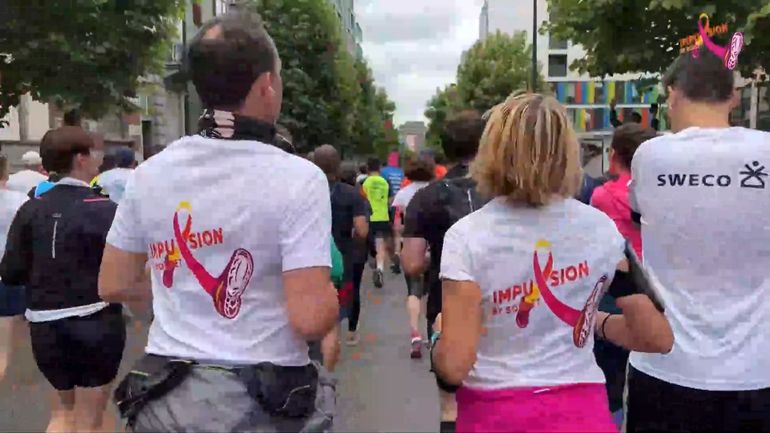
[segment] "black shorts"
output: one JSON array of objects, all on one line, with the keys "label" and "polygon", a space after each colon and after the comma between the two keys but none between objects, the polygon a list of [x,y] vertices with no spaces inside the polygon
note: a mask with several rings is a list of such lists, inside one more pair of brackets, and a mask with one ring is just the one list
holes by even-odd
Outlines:
[{"label": "black shorts", "polygon": [[425,288],[424,279],[421,275],[416,277],[412,277],[404,273],[405,276],[407,292],[407,296],[414,296],[421,299],[425,293]]},{"label": "black shorts", "polygon": [[55,389],[61,391],[71,390],[75,387],[98,387],[110,383],[116,376],[122,359],[126,336],[125,324],[121,304],[113,304],[98,312],[84,317],[71,317],[48,322],[30,323],[31,343],[34,357],[40,371]]},{"label": "black shorts", "polygon": [[669,431],[670,432],[770,432],[770,389],[747,391],[709,391],[694,389],[668,383],[648,375],[629,365],[626,419],[628,433]]},{"label": "black shorts", "polygon": [[370,222],[370,230],[373,238],[388,238],[392,237],[392,227],[390,221],[380,221],[376,222]]}]

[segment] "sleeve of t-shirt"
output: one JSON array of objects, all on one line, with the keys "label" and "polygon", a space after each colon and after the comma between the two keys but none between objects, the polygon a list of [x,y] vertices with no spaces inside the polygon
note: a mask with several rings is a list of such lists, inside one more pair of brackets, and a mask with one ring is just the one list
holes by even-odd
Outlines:
[{"label": "sleeve of t-shirt", "polygon": [[289,202],[281,218],[280,231],[280,243],[282,258],[282,272],[311,267],[331,267],[330,247],[331,221],[331,207],[328,181],[320,170],[316,168],[306,182],[302,182],[300,188],[296,188],[294,193],[287,197]]},{"label": "sleeve of t-shirt", "polygon": [[353,218],[363,216],[368,217],[368,213],[367,202],[365,198],[359,194],[357,190],[352,194],[352,204]]},{"label": "sleeve of t-shirt", "polygon": [[403,207],[404,203],[404,195],[405,197],[404,189],[400,189],[395,195],[393,199],[392,206],[395,207]]},{"label": "sleeve of t-shirt", "polygon": [[140,220],[139,195],[137,191],[135,180],[137,176],[131,176],[127,182],[123,197],[117,208],[114,218],[106,239],[107,244],[124,251],[135,253],[144,253],[147,251],[148,243]]},{"label": "sleeve of t-shirt", "polygon": [[606,204],[607,195],[603,187],[598,187],[593,190],[592,194],[589,201],[590,205],[598,209],[607,214],[607,209]]},{"label": "sleeve of t-shirt", "polygon": [[447,232],[445,236],[441,258],[440,274],[440,278],[458,281],[474,281],[472,265],[472,257],[466,242],[466,237],[463,231],[465,225],[459,225],[455,224]]},{"label": "sleeve of t-shirt", "polygon": [[2,262],[0,262],[0,278],[6,285],[13,286],[18,286],[27,284],[29,279],[29,271],[31,267],[32,257],[32,237],[28,227],[30,203],[22,206],[16,213],[10,227],[7,237],[6,247],[2,257]]},{"label": "sleeve of t-shirt", "polygon": [[430,215],[431,211],[430,194],[430,187],[420,190],[414,195],[405,212],[403,237],[408,238],[420,238],[427,239],[430,225],[436,222],[431,220]]}]

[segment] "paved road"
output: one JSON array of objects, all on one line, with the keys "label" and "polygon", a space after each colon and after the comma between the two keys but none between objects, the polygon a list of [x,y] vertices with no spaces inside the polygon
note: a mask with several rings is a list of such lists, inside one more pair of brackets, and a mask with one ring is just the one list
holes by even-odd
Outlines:
[{"label": "paved road", "polygon": [[[371,283],[371,275],[366,272],[362,290],[363,308],[360,327],[361,341],[357,347],[343,347],[342,359],[338,367],[338,407],[335,430],[341,432],[383,432],[394,431],[429,432],[438,430],[438,397],[432,377],[429,373],[428,359],[414,360],[409,359],[409,336],[404,305],[405,285],[402,276],[386,275],[386,283],[383,289],[374,289]],[[20,350],[11,362],[6,378],[0,385],[0,432],[17,432],[44,431],[49,421],[50,387],[40,375],[35,365],[27,338],[20,338]],[[146,329],[134,322],[129,325],[128,341],[120,376],[122,377],[141,353],[146,339]],[[347,330],[345,321],[343,331]]]}]

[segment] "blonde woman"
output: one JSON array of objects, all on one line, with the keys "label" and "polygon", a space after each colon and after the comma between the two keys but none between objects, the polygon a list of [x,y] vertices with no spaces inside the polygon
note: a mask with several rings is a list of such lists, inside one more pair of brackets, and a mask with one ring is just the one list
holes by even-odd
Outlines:
[{"label": "blonde woman", "polygon": [[598,301],[610,285],[618,266],[625,267],[624,241],[611,219],[600,211],[574,200],[581,178],[578,141],[562,106],[553,98],[536,94],[519,94],[492,109],[471,172],[482,194],[495,198],[484,207],[460,220],[447,233],[442,253],[443,311],[434,338],[433,362],[438,374],[449,383],[462,385],[457,394],[458,414],[456,431],[576,431],[609,432],[617,430],[610,417],[604,377],[592,354],[593,333],[632,350],[666,353],[672,346],[673,337],[667,321],[646,295],[618,293],[621,316],[597,312]]}]

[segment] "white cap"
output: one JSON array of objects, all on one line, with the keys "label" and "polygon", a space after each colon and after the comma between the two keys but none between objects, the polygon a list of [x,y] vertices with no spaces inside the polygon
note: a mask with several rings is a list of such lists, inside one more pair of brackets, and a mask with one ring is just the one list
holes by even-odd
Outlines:
[{"label": "white cap", "polygon": [[33,151],[29,151],[24,153],[21,159],[25,166],[36,166],[42,164],[42,160],[38,152]]}]

